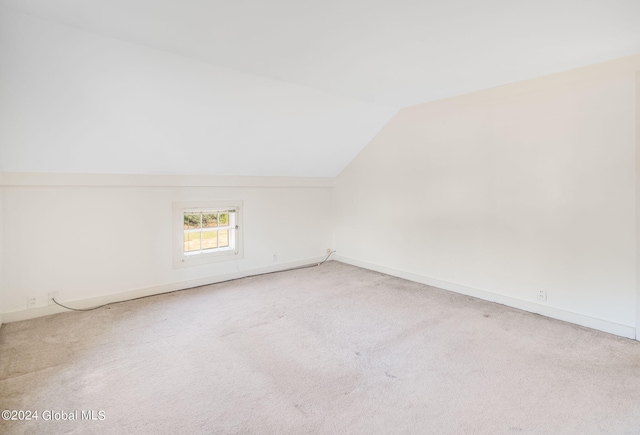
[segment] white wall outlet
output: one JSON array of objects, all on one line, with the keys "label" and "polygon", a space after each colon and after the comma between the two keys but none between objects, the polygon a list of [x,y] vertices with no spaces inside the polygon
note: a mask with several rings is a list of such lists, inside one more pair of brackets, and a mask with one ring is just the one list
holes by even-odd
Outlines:
[{"label": "white wall outlet", "polygon": [[273,253],[272,256],[272,260],[273,262],[277,262],[277,253]]},{"label": "white wall outlet", "polygon": [[28,296],[27,301],[27,309],[35,308],[37,304],[37,298],[34,296]]},{"label": "white wall outlet", "polygon": [[542,301],[546,301],[547,299],[547,294],[546,290],[539,290],[537,295],[537,299]]},{"label": "white wall outlet", "polygon": [[55,292],[49,292],[48,295],[48,305],[51,305],[55,303],[53,301],[54,297],[57,301],[59,297],[59,292],[57,291],[53,291]]}]

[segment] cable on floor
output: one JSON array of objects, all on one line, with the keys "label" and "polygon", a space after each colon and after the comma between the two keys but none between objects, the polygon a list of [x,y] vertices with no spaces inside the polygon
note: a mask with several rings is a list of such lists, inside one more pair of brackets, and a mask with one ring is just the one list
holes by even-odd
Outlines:
[{"label": "cable on floor", "polygon": [[327,262],[331,255],[337,251],[333,250],[327,254],[327,256],[321,262],[275,271],[242,276],[243,277],[234,278],[210,284],[182,289],[156,294],[150,295],[119,301],[112,302],[90,308],[82,309],[69,307],[60,303],[53,298],[52,301],[59,306],[72,311],[91,311],[108,306],[120,303],[138,300],[161,295],[169,294],[201,287],[225,283],[253,277],[278,273],[297,270],[319,266]]}]

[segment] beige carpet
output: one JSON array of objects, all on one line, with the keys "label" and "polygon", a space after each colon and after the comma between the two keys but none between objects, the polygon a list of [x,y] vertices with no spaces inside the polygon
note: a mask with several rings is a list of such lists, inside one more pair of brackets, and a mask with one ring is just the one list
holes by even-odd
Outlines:
[{"label": "beige carpet", "polygon": [[[248,433],[255,434],[346,433],[350,434],[393,433],[608,433],[640,434],[640,343],[335,262],[315,268],[258,277],[120,304],[86,313],[73,312],[4,325],[0,331],[0,409],[39,410],[39,421],[0,422],[0,433],[156,434],[173,433]],[[45,413],[80,411],[104,411],[105,420],[43,421]]]}]

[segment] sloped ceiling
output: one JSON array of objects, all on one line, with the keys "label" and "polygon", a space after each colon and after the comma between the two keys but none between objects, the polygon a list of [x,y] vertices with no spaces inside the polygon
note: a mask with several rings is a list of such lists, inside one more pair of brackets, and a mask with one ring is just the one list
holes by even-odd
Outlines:
[{"label": "sloped ceiling", "polygon": [[[0,53],[14,69],[1,75],[2,113],[13,116],[0,150],[4,170],[55,170],[87,172],[132,172],[206,173],[244,175],[336,175],[400,108],[640,52],[640,2],[636,0],[540,0],[536,1],[490,0],[411,1],[401,0],[326,0],[321,2],[241,0],[227,1],[165,0],[0,0],[5,7]],[[76,86],[77,96],[55,114],[46,103],[62,96],[47,87],[47,102],[28,83],[43,81],[32,69],[44,58],[51,60],[50,67],[58,93]],[[63,166],[54,155],[35,165],[33,157],[46,141],[68,160]],[[25,133],[25,126],[48,114],[59,125]],[[66,126],[76,110],[89,117],[72,135]],[[227,157],[225,164],[215,169],[205,163],[223,154]],[[34,104],[28,110],[20,106],[24,92]],[[202,157],[184,159],[185,147]],[[81,56],[86,67],[69,66]]]}]

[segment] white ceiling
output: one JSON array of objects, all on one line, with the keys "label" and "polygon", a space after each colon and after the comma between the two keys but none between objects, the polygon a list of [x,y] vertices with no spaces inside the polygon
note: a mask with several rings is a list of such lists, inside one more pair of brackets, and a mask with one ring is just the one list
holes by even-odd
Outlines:
[{"label": "white ceiling", "polygon": [[207,63],[55,24],[0,7],[0,172],[143,173],[220,175],[332,177],[340,172],[397,111],[392,108],[269,78],[218,67]]},{"label": "white ceiling", "polygon": [[450,0],[446,1],[372,0],[328,0],[309,2],[298,0],[0,0],[0,171],[209,174],[213,175],[336,176],[400,108],[640,52],[640,0]]},{"label": "white ceiling", "polygon": [[327,0],[311,2],[296,0],[235,0],[231,1],[175,0],[0,0],[2,4],[37,17],[80,29],[210,62],[215,65],[310,87],[366,101],[382,103],[397,108],[469,92],[640,52],[640,0],[440,0]]}]

